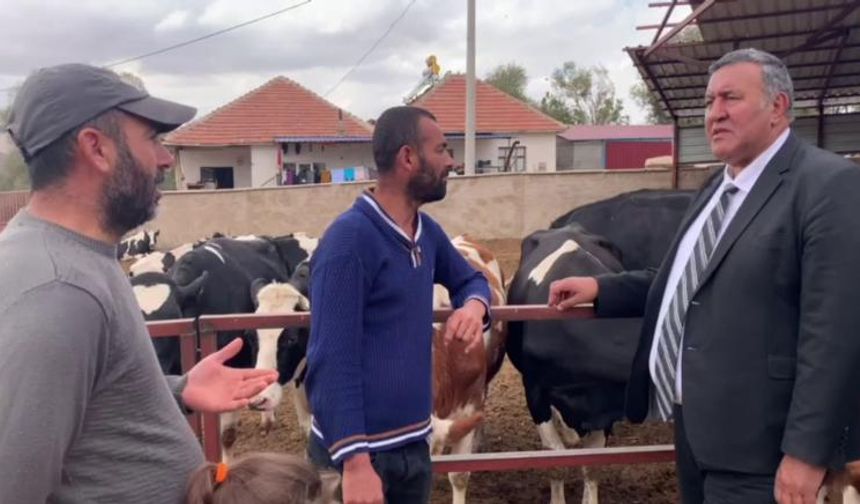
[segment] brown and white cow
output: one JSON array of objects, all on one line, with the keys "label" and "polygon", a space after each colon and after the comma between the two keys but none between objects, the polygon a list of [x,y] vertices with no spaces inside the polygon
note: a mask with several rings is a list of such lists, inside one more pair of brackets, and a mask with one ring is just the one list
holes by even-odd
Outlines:
[{"label": "brown and white cow", "polygon": [[817,504],[860,504],[860,460],[849,462],[843,470],[828,473],[825,479],[824,484],[819,493]]},{"label": "brown and white cow", "polygon": [[[464,354],[464,344],[455,342],[446,347],[443,340],[444,324],[435,324],[433,342],[433,388],[434,406],[431,450],[432,454],[440,454],[448,447],[453,454],[473,453],[478,446],[488,385],[501,366],[504,356],[504,347],[506,335],[506,323],[496,321],[484,335],[484,344],[468,354]],[[488,249],[465,236],[458,236],[451,241],[454,246],[474,268],[484,274],[489,283],[492,296],[491,302],[493,306],[504,305],[506,300],[503,274],[495,257]],[[454,504],[464,503],[470,473],[449,473]],[[434,285],[434,309],[451,308],[450,295],[443,286]]]}]

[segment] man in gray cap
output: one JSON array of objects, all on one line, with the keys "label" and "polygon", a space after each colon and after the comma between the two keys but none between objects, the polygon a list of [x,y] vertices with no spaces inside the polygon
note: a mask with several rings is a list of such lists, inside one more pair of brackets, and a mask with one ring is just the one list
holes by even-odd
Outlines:
[{"label": "man in gray cap", "polygon": [[181,503],[188,474],[203,462],[202,452],[177,403],[196,411],[219,412],[238,409],[276,379],[276,372],[232,369],[222,364],[241,348],[241,339],[203,360],[185,376],[163,378],[139,308],[114,252],[122,235],[153,217],[159,197],[157,185],[174,160],[158,137],[194,117],[195,109],[150,96],[107,70],[80,64],[69,64],[38,70],[25,81],[14,101],[7,130],[26,159],[32,188],[30,202],[0,234],[0,420],[0,450],[3,472],[0,482],[0,499],[4,504],[113,502],[120,503]]}]

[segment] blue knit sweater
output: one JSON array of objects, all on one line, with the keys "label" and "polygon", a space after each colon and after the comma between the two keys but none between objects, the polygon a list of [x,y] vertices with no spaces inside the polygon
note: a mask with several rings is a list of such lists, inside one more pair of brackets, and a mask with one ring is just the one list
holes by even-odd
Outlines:
[{"label": "blue knit sweater", "polygon": [[308,372],[306,386],[314,419],[312,430],[337,464],[357,453],[389,450],[427,437],[431,430],[432,394],[432,317],[433,283],[440,283],[449,289],[453,305],[458,307],[474,297],[487,305],[491,295],[486,279],[469,265],[451,244],[441,227],[425,214],[419,212],[414,241],[400,229],[368,192],[359,197],[352,208],[337,218],[326,231],[311,261],[311,334],[307,355]]}]

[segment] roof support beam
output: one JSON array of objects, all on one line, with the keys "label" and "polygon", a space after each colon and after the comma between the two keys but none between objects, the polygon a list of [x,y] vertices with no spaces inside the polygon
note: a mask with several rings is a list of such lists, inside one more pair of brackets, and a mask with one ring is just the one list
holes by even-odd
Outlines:
[{"label": "roof support beam", "polygon": [[[738,16],[710,17],[706,19],[698,19],[694,22],[699,25],[748,20],[811,13],[833,10],[849,7],[856,8],[856,2],[848,2],[839,4],[778,11],[774,12],[759,13],[749,14]],[[637,30],[654,29],[660,27],[660,25],[645,25],[636,27]],[[677,23],[671,23],[664,25],[667,27],[677,26]]]},{"label": "roof support beam", "polygon": [[[687,85],[683,86],[664,86],[663,91],[679,91],[699,89],[703,87],[703,85]],[[821,75],[814,75],[816,76],[794,77],[791,80],[796,83],[800,81],[819,80],[826,78]],[[860,77],[860,72],[852,72],[846,73],[832,74],[832,78],[853,77]],[[707,74],[702,74],[703,78]],[[860,86],[859,82],[857,86]]]},{"label": "roof support beam", "polygon": [[[811,47],[795,50],[791,55],[810,52],[824,51],[836,49],[840,47],[840,43],[836,45],[831,45]],[[649,65],[670,64],[676,63],[678,59],[655,60],[649,60]],[[678,47],[672,44],[671,46],[665,47],[660,50],[660,54],[666,54],[670,56],[675,54],[670,50]],[[860,48],[860,43],[852,43],[843,45],[843,49],[853,49]],[[636,50],[644,50],[644,47],[637,47]],[[684,44],[684,46],[691,45],[689,44]],[[700,45],[699,43],[695,43],[695,45]]]},{"label": "roof support beam", "polygon": [[669,5],[669,7],[665,14],[661,24],[657,26],[657,31],[652,41],[652,45],[657,42],[661,35],[663,30],[668,26],[667,22],[676,4],[676,0],[673,0]]},{"label": "roof support beam", "polygon": [[647,5],[652,8],[659,7],[668,7],[684,5],[689,5],[692,3],[689,1],[682,1],[678,1],[664,2],[652,2]]},{"label": "roof support beam", "polygon": [[718,0],[706,0],[681,22],[658,40],[657,40],[643,53],[643,59],[647,59],[651,54],[662,46],[700,15],[712,7]]},{"label": "roof support beam", "polygon": [[822,109],[823,105],[823,101],[827,94],[834,74],[835,69],[839,64],[841,54],[845,44],[850,36],[851,30],[849,29],[845,29],[843,34],[840,45],[835,52],[828,68],[825,80],[818,97],[819,109]]},{"label": "roof support beam", "polygon": [[[682,73],[667,75],[657,75],[656,78],[660,79],[690,77],[708,77],[707,72],[689,72],[687,73]],[[829,62],[814,62],[816,63],[794,64],[788,65],[789,70],[800,68],[823,67],[829,64]],[[854,64],[860,63],[860,59],[849,59],[845,60],[841,60],[839,65]],[[669,64],[674,63],[674,61],[665,61],[661,64]],[[649,66],[655,66],[654,62],[649,62]]]},{"label": "roof support beam", "polygon": [[[745,42],[769,39],[780,37],[800,36],[809,35],[813,35],[820,32],[822,30],[799,30],[797,31],[792,31],[780,32],[776,34],[771,34],[729,38],[723,39],[710,39],[706,42],[694,42],[684,43],[683,46],[700,46],[724,43],[729,44],[738,42],[742,43]],[[641,49],[646,50],[651,48],[642,47]]]},{"label": "roof support beam", "polygon": [[[824,107],[849,106],[860,106],[860,99],[856,96],[849,96],[841,98],[843,100],[836,103],[825,103]],[[684,111],[702,111],[705,105],[701,104],[694,106],[679,106],[672,109],[677,113]],[[797,107],[796,106],[795,110],[817,109],[818,105],[815,103]],[[677,114],[680,117],[698,116],[698,114]],[[801,99],[795,101],[808,103],[810,99]],[[831,97],[831,99],[837,100],[841,97]],[[686,101],[690,101],[694,99],[686,99]]]}]

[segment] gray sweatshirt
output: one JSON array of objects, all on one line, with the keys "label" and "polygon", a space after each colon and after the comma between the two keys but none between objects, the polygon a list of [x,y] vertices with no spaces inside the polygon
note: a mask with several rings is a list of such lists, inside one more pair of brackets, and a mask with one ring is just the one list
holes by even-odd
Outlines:
[{"label": "gray sweatshirt", "polygon": [[174,397],[182,381],[164,379],[130,285],[115,256],[115,248],[40,220],[22,210],[0,235],[0,504],[66,503],[180,503],[190,471],[203,463],[202,452]]}]

